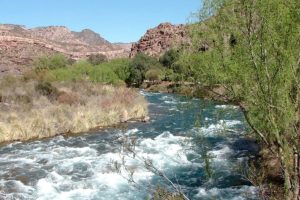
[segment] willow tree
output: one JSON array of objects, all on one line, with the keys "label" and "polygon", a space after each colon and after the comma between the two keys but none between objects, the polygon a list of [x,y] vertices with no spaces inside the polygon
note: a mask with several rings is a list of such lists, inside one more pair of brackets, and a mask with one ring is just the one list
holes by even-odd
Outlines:
[{"label": "willow tree", "polygon": [[285,184],[284,186],[286,199],[299,200],[299,173],[300,129],[300,12],[300,0],[206,0],[202,9],[199,13],[199,23],[191,25],[192,47],[184,53],[181,59],[182,63],[191,70],[198,83],[206,85],[221,85],[226,90],[221,93],[226,99],[237,102],[241,107],[250,126],[264,143],[279,159]]}]

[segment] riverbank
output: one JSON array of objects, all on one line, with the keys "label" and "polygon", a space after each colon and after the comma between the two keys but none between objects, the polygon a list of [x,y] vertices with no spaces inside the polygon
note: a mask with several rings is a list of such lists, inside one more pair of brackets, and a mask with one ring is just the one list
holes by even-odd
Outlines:
[{"label": "riverbank", "polygon": [[105,127],[113,125],[133,119],[144,119],[147,115],[147,103],[143,96],[139,94],[137,90],[130,89],[125,87],[117,87],[95,83],[80,81],[82,82],[40,82],[33,80],[24,80],[23,78],[7,77],[0,80],[0,112],[5,114],[0,115],[0,143],[15,141],[24,141],[32,139],[40,139],[66,133],[76,133],[85,132],[98,127]]},{"label": "riverbank", "polygon": [[176,82],[163,81],[159,82],[145,82],[142,86],[143,89],[148,92],[153,92],[168,93],[184,95],[184,96],[200,98],[210,100],[218,101],[224,103],[233,103],[228,101],[228,100],[224,98],[225,90],[222,86],[217,85],[213,86],[204,86],[196,85],[195,83],[187,82]]}]

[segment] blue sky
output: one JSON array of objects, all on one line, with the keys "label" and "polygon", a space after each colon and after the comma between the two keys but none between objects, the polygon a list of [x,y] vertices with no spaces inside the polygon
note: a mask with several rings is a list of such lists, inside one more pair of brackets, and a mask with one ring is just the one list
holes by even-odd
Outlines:
[{"label": "blue sky", "polygon": [[157,26],[160,22],[169,22],[177,24],[182,23],[186,23],[191,14],[199,9],[202,0],[113,0],[0,0],[1,11],[0,14],[0,23],[7,23],[24,25],[30,28],[32,27],[54,25],[63,25],[75,31],[79,31],[85,28],[89,28],[99,33],[106,39],[112,42],[132,42],[136,41],[145,33],[147,29]]}]

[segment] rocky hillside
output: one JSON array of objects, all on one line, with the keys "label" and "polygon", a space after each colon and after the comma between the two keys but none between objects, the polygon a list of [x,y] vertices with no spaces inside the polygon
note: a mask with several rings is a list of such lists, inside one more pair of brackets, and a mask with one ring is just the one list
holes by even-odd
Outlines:
[{"label": "rocky hillside", "polygon": [[40,55],[47,54],[61,53],[71,58],[76,59],[85,58],[92,54],[98,54],[100,53],[105,55],[109,58],[122,57],[128,57],[130,51],[122,46],[113,44],[107,41],[98,34],[88,29],[86,29],[80,32],[74,32],[65,27],[61,26],[37,27],[39,28],[27,29],[26,27],[18,25],[0,24],[0,53],[1,57],[0,62],[0,72],[6,71],[17,70],[17,71],[22,70],[22,66],[29,65],[32,60]]},{"label": "rocky hillside", "polygon": [[146,33],[137,43],[133,44],[131,50],[130,57],[134,57],[137,53],[144,53],[151,56],[158,56],[162,55],[162,54],[173,46],[179,45],[185,43],[189,41],[188,35],[186,29],[184,25],[173,25],[169,23],[163,23],[152,29],[149,29]]}]

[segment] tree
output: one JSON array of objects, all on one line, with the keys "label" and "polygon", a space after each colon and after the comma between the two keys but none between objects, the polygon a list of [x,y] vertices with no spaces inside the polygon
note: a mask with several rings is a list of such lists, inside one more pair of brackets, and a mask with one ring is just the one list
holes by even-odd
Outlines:
[{"label": "tree", "polygon": [[164,55],[160,57],[159,62],[164,66],[170,69],[172,69],[173,64],[179,59],[179,52],[174,49],[171,49],[167,51],[163,54]]},{"label": "tree", "polygon": [[127,80],[126,81],[130,86],[134,86],[138,87],[142,84],[145,79],[145,75],[148,70],[152,68],[161,68],[160,63],[154,58],[141,53],[139,54],[137,54],[133,59],[129,67],[129,76]]},{"label": "tree", "polygon": [[[225,99],[238,103],[243,111],[250,127],[267,147],[277,156],[280,161],[285,184],[284,187],[286,199],[299,200],[299,181],[300,171],[299,167],[300,135],[300,29],[300,5],[298,0],[258,0],[254,1],[236,0],[205,0],[203,8],[199,14],[199,22],[191,26],[191,32],[193,47],[193,51],[188,51],[182,55],[181,61],[190,69],[197,82],[206,85],[220,84],[225,88],[225,92],[221,94]],[[199,52],[199,43],[209,43],[212,47],[207,51]]]}]

